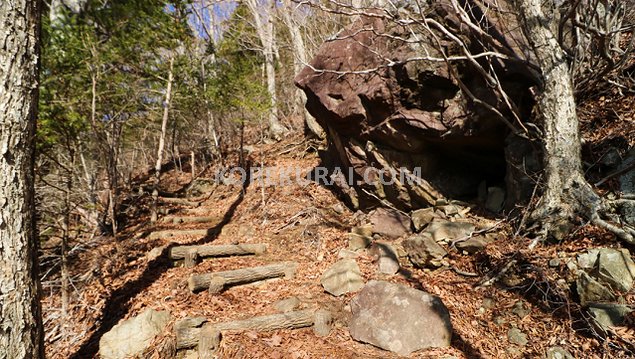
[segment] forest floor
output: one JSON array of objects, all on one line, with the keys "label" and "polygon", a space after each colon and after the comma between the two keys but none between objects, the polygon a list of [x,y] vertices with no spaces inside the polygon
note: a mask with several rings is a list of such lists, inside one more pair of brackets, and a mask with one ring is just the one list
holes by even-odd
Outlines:
[{"label": "forest floor", "polygon": [[[209,216],[218,219],[212,224],[188,224],[187,228],[209,229],[206,238],[188,237],[152,239],[147,234],[160,229],[183,229],[183,224],[150,223],[146,195],[134,205],[141,209],[114,242],[113,237],[96,237],[78,246],[72,258],[71,274],[74,282],[69,313],[62,317],[58,282],[45,280],[43,305],[48,358],[89,358],[97,356],[99,338],[119,321],[136,315],[147,308],[169,311],[175,320],[190,316],[204,316],[215,322],[274,313],[274,302],[293,296],[299,297],[304,308],[325,307],[335,314],[334,328],[327,337],[316,337],[310,329],[282,330],[267,332],[228,333],[224,336],[219,355],[226,358],[390,358],[398,356],[351,339],[345,322],[350,313],[346,306],[354,294],[335,297],[325,293],[320,283],[321,274],[338,259],[338,251],[348,245],[346,234],[358,223],[361,215],[346,208],[328,188],[314,183],[264,187],[255,181],[247,186],[217,184],[197,208],[171,208],[172,213],[187,216]],[[589,226],[580,227],[569,239],[557,244],[540,243],[530,250],[531,239],[515,235],[514,220],[505,222],[498,240],[474,256],[450,251],[449,263],[460,271],[477,273],[477,277],[464,276],[450,269],[426,270],[407,268],[409,276],[380,274],[370,252],[362,252],[357,261],[366,280],[377,279],[406,284],[439,296],[449,309],[454,331],[451,348],[417,351],[410,358],[485,358],[542,357],[549,346],[563,346],[578,358],[634,357],[635,328],[632,322],[617,335],[603,340],[589,330],[588,319],[563,280],[570,275],[564,263],[590,247],[617,247],[622,245],[610,234]],[[592,163],[603,155],[609,145],[624,148],[635,141],[635,97],[630,96],[612,104],[613,98],[598,100],[581,108],[586,160]],[[216,295],[206,292],[192,294],[186,284],[189,274],[256,266],[278,261],[295,261],[300,264],[295,277],[235,287]],[[193,268],[175,267],[166,261],[148,260],[147,255],[154,248],[178,242],[184,244],[266,243],[269,250],[263,255],[207,259]],[[305,174],[321,162],[298,134],[279,143],[256,145],[248,157],[253,165],[300,168]],[[174,169],[164,175],[164,191],[176,191],[191,181],[189,171]],[[482,288],[476,288],[485,276],[499,272],[512,259],[516,264],[503,280]],[[164,358],[172,336],[167,330],[146,357]],[[527,335],[528,345],[518,346],[508,342],[508,331],[514,326]],[[212,167],[200,177],[211,177],[218,168]],[[549,261],[558,257],[561,265],[549,267]],[[627,303],[635,303],[633,295],[626,295]],[[607,189],[615,184],[608,180]],[[590,176],[603,177],[590,171]],[[502,214],[497,219],[510,219]]]}]

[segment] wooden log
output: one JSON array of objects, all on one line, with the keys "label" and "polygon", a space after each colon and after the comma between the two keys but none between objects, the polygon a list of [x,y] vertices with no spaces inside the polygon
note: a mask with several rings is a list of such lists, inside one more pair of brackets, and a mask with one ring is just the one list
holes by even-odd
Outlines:
[{"label": "wooden log", "polygon": [[186,268],[190,268],[195,266],[199,263],[200,257],[198,253],[194,250],[191,250],[186,253],[185,257],[184,264]]},{"label": "wooden log", "polygon": [[167,204],[183,205],[193,207],[198,207],[200,204],[200,202],[197,202],[182,198],[161,197],[159,199],[160,202]]},{"label": "wooden log", "polygon": [[324,309],[320,309],[315,312],[314,317],[314,323],[313,330],[316,335],[322,337],[326,336],[330,333],[332,321],[332,316],[330,312]]},{"label": "wooden log", "polygon": [[205,323],[202,327],[200,331],[199,336],[198,353],[199,359],[215,359],[216,350],[219,348],[221,339],[221,332],[214,326],[210,323]]},{"label": "wooden log", "polygon": [[169,230],[157,231],[153,232],[149,235],[149,239],[163,239],[176,237],[187,236],[204,237],[208,235],[208,229],[196,229],[194,230]]},{"label": "wooden log", "polygon": [[162,218],[162,222],[176,224],[189,223],[217,223],[222,221],[222,218],[210,216],[170,216]]},{"label": "wooden log", "polygon": [[[212,347],[218,348],[220,336],[220,332],[229,330],[238,331],[247,330],[266,331],[282,329],[295,329],[309,327],[319,322],[320,325],[328,323],[320,328],[320,335],[328,335],[330,328],[331,314],[325,310],[319,310],[312,309],[254,317],[242,320],[238,320],[223,322],[215,324],[203,321],[199,318],[184,319],[175,324],[177,349],[191,348],[201,343],[202,336],[209,336],[212,338],[206,338],[203,343],[205,347],[204,350],[208,350]],[[314,332],[318,331],[317,327]]]},{"label": "wooden log", "polygon": [[213,289],[219,291],[231,285],[243,284],[271,278],[281,277],[292,278],[298,265],[296,262],[285,262],[270,265],[220,272],[207,273],[203,274],[194,274],[189,277],[188,282],[189,289],[193,292],[198,292],[210,288],[210,284],[215,277]]},{"label": "wooden log", "polygon": [[239,244],[235,245],[211,245],[189,246],[181,246],[173,247],[170,252],[170,259],[177,260],[185,258],[190,252],[196,252],[201,258],[208,257],[216,257],[227,256],[242,255],[261,254],[265,252],[267,247],[265,244]]},{"label": "wooden log", "polygon": [[200,338],[199,337],[201,331],[201,327],[209,321],[204,317],[188,317],[181,320],[177,321],[174,325],[173,329],[176,335],[177,346],[177,350],[195,347],[198,343]]}]

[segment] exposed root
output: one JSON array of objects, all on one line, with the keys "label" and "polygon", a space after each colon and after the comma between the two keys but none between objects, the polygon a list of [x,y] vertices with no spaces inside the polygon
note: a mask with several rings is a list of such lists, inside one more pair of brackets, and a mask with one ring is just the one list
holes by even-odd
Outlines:
[{"label": "exposed root", "polygon": [[603,201],[601,206],[597,206],[592,209],[590,219],[592,223],[613,233],[623,241],[631,245],[635,244],[635,228],[627,224],[616,225],[607,221],[602,217],[613,212],[615,208],[626,205],[635,205],[635,201],[627,199],[619,199],[612,201],[607,200]]}]

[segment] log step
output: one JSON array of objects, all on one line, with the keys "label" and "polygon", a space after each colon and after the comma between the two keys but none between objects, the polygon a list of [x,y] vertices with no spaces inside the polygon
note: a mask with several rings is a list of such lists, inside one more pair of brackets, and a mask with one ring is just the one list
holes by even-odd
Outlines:
[{"label": "log step", "polygon": [[267,279],[280,277],[293,278],[298,265],[296,262],[284,262],[280,263],[256,267],[227,271],[199,274],[194,274],[189,277],[188,284],[190,290],[195,293],[207,289],[211,293],[215,294],[220,292],[224,289],[229,286],[254,282]]},{"label": "log step", "polygon": [[177,237],[187,236],[204,237],[208,235],[208,229],[196,229],[192,230],[170,230],[156,231],[151,233],[148,238],[151,239],[163,239]]},{"label": "log step", "polygon": [[267,247],[265,244],[238,244],[234,245],[209,245],[187,246],[181,246],[173,247],[170,251],[170,258],[173,260],[178,260],[185,259],[185,263],[186,267],[190,267],[196,264],[200,258],[211,257],[236,256],[243,255],[261,254],[265,252]]},{"label": "log step", "polygon": [[200,204],[200,202],[192,201],[187,199],[181,198],[161,197],[159,199],[160,202],[167,204],[183,205],[193,207],[198,207]]},{"label": "log step", "polygon": [[179,224],[188,223],[217,223],[222,221],[222,218],[215,217],[209,216],[168,216],[162,218],[162,222],[167,223]]},{"label": "log step", "polygon": [[325,336],[329,334],[331,326],[332,315],[329,311],[321,309],[320,310],[310,309],[277,314],[253,317],[248,319],[223,322],[214,324],[209,323],[205,317],[186,318],[176,322],[174,327],[176,334],[176,343],[177,349],[191,348],[199,345],[199,351],[204,350],[215,350],[220,342],[220,332],[230,330],[247,330],[266,331],[282,329],[293,329],[313,326],[314,333],[319,336]]}]

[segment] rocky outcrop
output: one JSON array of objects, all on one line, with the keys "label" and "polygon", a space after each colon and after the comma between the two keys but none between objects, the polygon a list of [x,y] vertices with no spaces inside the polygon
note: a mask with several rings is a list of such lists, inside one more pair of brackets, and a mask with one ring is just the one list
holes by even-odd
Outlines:
[{"label": "rocky outcrop", "polygon": [[321,283],[325,290],[327,292],[335,296],[339,296],[350,292],[354,292],[360,289],[364,286],[364,281],[359,267],[354,259],[342,259],[325,271],[321,278]]},{"label": "rocky outcrop", "polygon": [[[519,197],[531,193],[531,183],[522,179],[539,164],[532,158],[531,147],[509,135],[509,129],[492,111],[469,100],[468,92],[507,115],[504,104],[486,84],[481,75],[466,61],[455,61],[450,67],[442,61],[411,61],[415,57],[444,58],[438,49],[436,35],[440,39],[447,56],[463,56],[460,47],[435,30],[415,29],[417,42],[407,28],[395,21],[382,16],[360,16],[353,24],[322,45],[313,59],[295,78],[295,82],[307,95],[307,109],[328,132],[328,149],[322,154],[325,163],[333,168],[342,168],[342,172],[333,171],[332,179],[353,206],[361,207],[387,200],[400,209],[413,209],[434,205],[439,198],[476,197],[479,184],[486,182],[485,189],[507,182],[505,201],[510,204],[517,203]],[[492,64],[502,85],[523,114],[528,114],[532,106],[528,89],[533,83],[531,71],[523,64],[492,59]],[[457,34],[471,50],[478,51],[478,42],[468,28],[459,26],[453,11],[441,1],[432,3],[426,11],[431,18],[463,30]],[[494,41],[506,51],[513,51],[505,40],[497,33]],[[354,182],[350,183],[343,168],[353,168]],[[496,209],[503,204],[499,195],[490,205]],[[411,178],[416,168],[420,169],[421,179]]]},{"label": "rocky outcrop", "polygon": [[449,313],[447,309],[438,297],[403,285],[380,281],[371,281],[364,288],[351,302],[352,317],[349,326],[350,333],[353,338],[402,355],[407,355],[416,350],[431,347],[446,347],[450,345],[452,330]]}]

